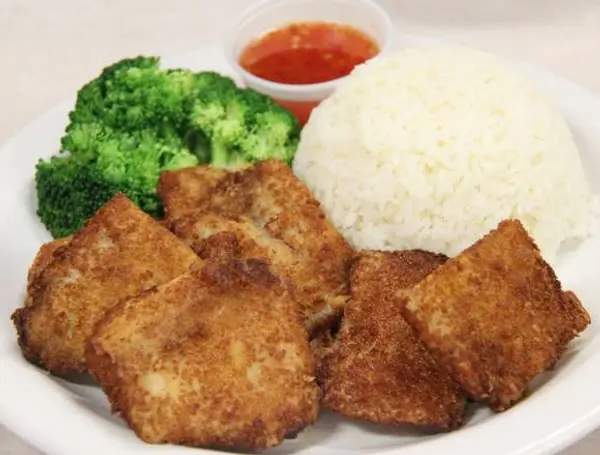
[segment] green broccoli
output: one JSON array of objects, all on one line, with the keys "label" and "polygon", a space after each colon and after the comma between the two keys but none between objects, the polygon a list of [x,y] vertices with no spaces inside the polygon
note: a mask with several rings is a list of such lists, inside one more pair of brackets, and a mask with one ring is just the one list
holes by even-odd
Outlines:
[{"label": "green broccoli", "polygon": [[296,150],[300,133],[299,123],[291,113],[278,105],[269,98],[251,89],[229,89],[225,88],[219,91],[213,91],[202,94],[195,103],[191,116],[191,128],[201,132],[208,138],[211,154],[211,164],[218,167],[233,167],[243,163],[253,163],[270,158],[278,158],[290,164]]},{"label": "green broccoli", "polygon": [[106,106],[106,96],[111,92],[114,87],[114,80],[120,73],[125,73],[130,69],[159,71],[159,59],[155,57],[149,57],[139,56],[139,57],[123,59],[103,69],[99,76],[86,84],[78,91],[75,108],[69,113],[69,118],[72,124],[84,123],[97,120],[103,117]]},{"label": "green broccoli", "polygon": [[118,191],[117,187],[104,178],[91,162],[80,162],[72,156],[57,156],[45,161],[41,160],[37,163],[35,180],[38,197],[38,203],[37,214],[54,238],[64,237],[69,235],[81,228],[86,220],[92,216],[96,211]]},{"label": "green broccoli", "polygon": [[[138,132],[127,133],[115,132],[109,133],[104,141],[98,144],[97,150],[96,165],[105,178],[112,183],[120,184],[124,182],[137,188],[147,188],[153,191],[157,185],[160,172],[167,170],[198,165],[198,158],[190,152],[181,138],[177,136],[166,138],[157,135],[151,130],[142,130]],[[154,207],[141,207],[145,210],[154,211]]]},{"label": "green broccoli", "polygon": [[76,106],[70,116],[71,122],[66,131],[62,146],[72,153],[78,153],[77,149],[69,149],[74,145],[68,142],[70,132],[90,123],[100,123],[111,128],[127,131],[151,128],[160,134],[170,135],[174,132],[183,133],[187,128],[187,121],[190,104],[197,92],[195,74],[187,70],[161,71],[157,58],[140,58],[129,60],[127,65],[121,64],[104,71],[97,79],[89,83],[79,91]]},{"label": "green broccoli", "polygon": [[79,90],[75,106],[69,116],[70,121],[61,140],[61,149],[58,156],[38,163],[35,176],[38,200],[38,215],[53,236],[66,236],[79,229],[93,213],[119,191],[124,193],[142,209],[153,216],[161,216],[162,207],[155,191],[161,171],[205,164],[226,167],[255,162],[269,158],[278,158],[290,163],[297,146],[300,128],[293,115],[262,94],[250,89],[238,89],[232,79],[212,71],[194,72],[184,69],[161,69],[159,58],[141,56],[122,60],[104,69],[100,75]]},{"label": "green broccoli", "polygon": [[240,141],[239,146],[244,156],[250,162],[257,162],[269,159],[279,159],[289,164],[291,164],[299,142],[301,128],[296,118],[288,111],[277,107],[269,109],[256,115],[253,120],[253,126],[250,134]]},{"label": "green broccoli", "polygon": [[92,120],[87,123],[70,123],[66,131],[61,140],[62,149],[60,153],[65,153],[66,150],[70,155],[77,156],[80,160],[85,161],[93,159],[97,154],[98,145],[105,141],[109,132],[103,124]]},{"label": "green broccoli", "polygon": [[195,86],[199,94],[209,91],[219,91],[236,89],[236,83],[230,78],[213,71],[204,71],[195,74]]}]

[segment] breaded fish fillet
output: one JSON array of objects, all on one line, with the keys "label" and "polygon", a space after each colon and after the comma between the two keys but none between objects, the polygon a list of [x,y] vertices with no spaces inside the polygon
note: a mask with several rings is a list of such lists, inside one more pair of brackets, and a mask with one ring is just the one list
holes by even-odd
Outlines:
[{"label": "breaded fish fillet", "polygon": [[102,318],[106,311],[122,299],[132,297],[141,291],[170,280],[187,270],[190,265],[199,260],[196,254],[173,234],[139,209],[122,194],[116,196],[101,208],[72,239],[68,244],[53,252],[53,260],[35,277],[29,288],[30,301],[27,307],[16,310],[12,317],[17,330],[19,343],[25,357],[31,361],[42,365],[55,374],[63,374],[85,371],[84,346],[98,320]]},{"label": "breaded fish fillet", "polygon": [[[303,255],[323,277],[326,292],[332,289],[335,294],[348,294],[348,269],[353,253],[352,249],[341,235],[327,219],[318,202],[311,194],[309,190],[293,173],[291,169],[286,163],[276,160],[266,160],[250,167],[212,179],[204,177],[207,172],[222,172],[211,168],[203,168],[195,174],[193,170],[171,171],[167,180],[176,179],[192,189],[185,191],[191,194],[195,192],[203,195],[195,200],[198,205],[198,211],[213,212],[228,218],[248,218],[272,237],[282,240],[299,255]],[[177,213],[179,217],[191,212],[188,204],[180,201],[192,201],[191,197],[184,198],[170,195],[171,187],[163,183],[159,192],[166,211],[170,213]],[[175,177],[178,172],[184,172],[186,177]],[[176,218],[171,218],[171,224],[175,222]],[[197,183],[190,183],[195,178]]]},{"label": "breaded fish fillet", "polygon": [[353,266],[351,277],[351,300],[346,309],[337,338],[330,353],[325,356],[319,370],[319,380],[323,392],[322,405],[345,416],[388,425],[411,425],[435,429],[452,429],[462,424],[465,404],[465,400],[448,374],[433,359],[404,320],[394,296],[397,290],[411,288],[439,266],[445,262],[446,257],[418,250],[387,252],[368,251],[360,252]]},{"label": "breaded fish fillet", "polygon": [[564,294],[553,270],[542,258],[537,247],[520,222],[516,220],[506,220],[476,243],[435,271],[412,289],[398,292],[397,302],[403,309],[404,316],[436,359],[448,369],[455,380],[469,396],[475,399],[488,401],[491,408],[497,411],[505,410],[521,398],[531,380],[554,364],[569,342],[590,323],[590,317],[572,292]]},{"label": "breaded fish fillet", "polygon": [[31,306],[31,292],[44,269],[51,263],[54,257],[54,253],[60,251],[61,248],[69,244],[72,238],[72,235],[67,237],[53,240],[44,244],[40,247],[28,272],[27,279],[27,293],[25,301],[25,306]]},{"label": "breaded fish fillet", "polygon": [[[236,214],[249,217],[258,225],[263,226],[270,235],[284,241],[296,251],[302,253],[325,273],[327,282],[334,286],[342,293],[347,293],[349,265],[354,251],[326,217],[319,203],[312,195],[307,187],[294,175],[288,164],[275,160],[267,160],[229,177],[234,183],[229,185],[224,197],[216,197],[211,200],[211,210],[228,215]],[[222,182],[226,186],[227,178]]]},{"label": "breaded fish fillet", "polygon": [[90,372],[99,382],[111,402],[113,411],[119,413],[140,438],[149,443],[170,443],[238,450],[257,450],[279,445],[286,436],[293,436],[317,419],[319,391],[314,379],[315,367],[309,348],[307,335],[294,308],[294,302],[285,285],[274,276],[265,262],[255,260],[241,261],[233,259],[228,261],[209,261],[172,281],[116,306],[102,322],[88,345],[87,356]]},{"label": "breaded fish fillet", "polygon": [[200,166],[196,167],[161,172],[157,192],[163,204],[166,220],[173,220],[191,211],[195,211],[199,207],[204,205],[214,189],[223,177],[230,173],[224,169],[215,168],[210,166]]},{"label": "breaded fish fillet", "polygon": [[338,280],[330,278],[328,271],[308,255],[295,250],[283,241],[272,237],[264,229],[253,223],[250,219],[245,217],[227,218],[212,212],[200,212],[175,220],[171,226],[174,233],[192,247],[201,258],[206,259],[218,257],[247,259],[251,258],[264,260],[270,262],[273,272],[279,276],[291,279],[293,283],[300,313],[309,332],[313,333],[321,327],[330,325],[337,317],[345,305],[348,297],[343,291]]}]

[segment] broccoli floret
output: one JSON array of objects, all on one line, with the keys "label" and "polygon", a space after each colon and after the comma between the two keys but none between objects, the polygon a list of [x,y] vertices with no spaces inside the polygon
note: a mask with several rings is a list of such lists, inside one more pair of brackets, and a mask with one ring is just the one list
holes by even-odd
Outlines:
[{"label": "broccoli floret", "polygon": [[205,134],[210,144],[211,154],[211,164],[218,167],[234,167],[242,163],[253,163],[270,158],[277,158],[290,163],[296,150],[300,132],[300,127],[295,117],[288,111],[280,107],[269,98],[251,89],[226,89],[219,91],[213,91],[202,94],[195,103],[191,117],[191,127]]},{"label": "broccoli floret", "polygon": [[285,110],[276,108],[257,114],[254,119],[254,126],[248,136],[238,144],[246,161],[253,163],[268,159],[279,159],[291,165],[291,163],[298,146],[300,135],[300,127],[296,118],[289,112]]},{"label": "broccoli floret", "polygon": [[72,155],[77,156],[79,160],[86,161],[93,159],[97,154],[98,144],[101,144],[107,137],[107,129],[100,123],[96,121],[91,121],[88,123],[71,123],[67,128],[66,134],[62,137],[61,142],[62,148],[61,153],[67,151]]},{"label": "broccoli floret", "polygon": [[195,102],[191,116],[191,127],[207,140],[210,151],[210,163],[215,166],[222,167],[233,166],[239,162],[237,155],[237,141],[247,133],[247,118],[252,109],[238,93],[236,88],[221,87],[221,90],[212,90],[201,94]]},{"label": "broccoli floret", "polygon": [[80,162],[72,156],[54,157],[47,161],[40,160],[37,164],[35,178],[38,201],[37,213],[43,223],[54,238],[64,237],[69,235],[81,228],[86,220],[92,216],[96,211],[118,191],[117,186],[112,184],[102,177],[93,164],[89,162]]},{"label": "broccoli floret", "polygon": [[131,69],[159,71],[159,59],[155,57],[149,57],[139,56],[134,58],[129,58],[123,59],[103,69],[100,75],[83,86],[78,92],[75,108],[69,115],[71,123],[83,123],[96,120],[104,116],[106,105],[106,100],[107,94],[113,89],[115,78]]},{"label": "broccoli floret", "polygon": [[[160,133],[169,134],[173,131],[185,131],[190,103],[196,92],[196,79],[192,72],[185,70],[162,71],[158,66],[158,59],[153,59],[154,66],[147,61],[140,60],[141,67],[133,64],[119,66],[107,73],[102,73],[98,80],[89,84],[80,91],[75,109],[70,115],[71,124],[67,129],[67,133],[83,124],[100,122],[105,126],[126,131],[145,129],[150,127]],[[68,142],[63,141],[63,148],[67,149]]]},{"label": "broccoli floret", "polygon": [[[190,152],[181,138],[177,136],[165,138],[158,136],[150,130],[143,130],[138,133],[130,133],[112,132],[103,142],[98,144],[97,153],[97,168],[108,181],[118,185],[125,184],[129,187],[143,189],[154,193],[161,171],[198,165],[198,158]],[[152,201],[151,206],[143,205],[142,209],[151,212],[155,212],[157,208],[157,201]]]},{"label": "broccoli floret", "polygon": [[[185,137],[186,143],[190,149],[198,158],[200,164],[207,164],[211,163],[211,158],[213,154],[219,155],[220,151],[220,143],[213,144],[208,135],[211,127],[215,122],[209,120],[211,116],[220,118],[224,115],[223,111],[216,100],[220,99],[225,100],[237,89],[235,82],[230,78],[211,71],[204,71],[195,74],[197,92],[195,97],[191,99],[192,103],[190,107],[191,112],[190,123],[195,116],[192,112],[197,112],[199,123],[207,127],[206,129],[197,125],[194,127],[189,127]],[[198,110],[199,104],[207,108],[207,111],[203,113]]]},{"label": "broccoli floret", "polygon": [[180,132],[187,120],[187,108],[190,97],[195,94],[195,86],[193,73],[183,70],[164,72],[157,69],[147,69],[131,68],[126,71],[118,73],[113,81],[114,89],[110,90],[106,97],[105,110],[103,119],[106,125],[125,130],[145,128],[151,126],[160,132],[176,130]]},{"label": "broccoli floret", "polygon": [[236,89],[236,83],[230,78],[213,71],[204,71],[195,74],[195,83],[198,94],[204,93],[208,91],[217,91],[232,90]]}]

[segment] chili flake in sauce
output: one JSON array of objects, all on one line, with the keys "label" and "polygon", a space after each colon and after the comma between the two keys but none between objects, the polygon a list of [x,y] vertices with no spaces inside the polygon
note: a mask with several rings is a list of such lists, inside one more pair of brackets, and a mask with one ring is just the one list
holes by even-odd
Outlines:
[{"label": "chili flake in sauce", "polygon": [[379,53],[379,47],[369,36],[354,27],[328,22],[305,22],[292,24],[269,33],[249,44],[242,53],[239,64],[247,71],[261,78],[278,83],[301,85],[326,82],[348,75],[356,65],[363,63]]}]

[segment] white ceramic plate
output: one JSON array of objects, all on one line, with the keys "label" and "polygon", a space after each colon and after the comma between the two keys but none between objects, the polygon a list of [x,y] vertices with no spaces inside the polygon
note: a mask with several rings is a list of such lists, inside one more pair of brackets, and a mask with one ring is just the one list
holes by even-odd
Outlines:
[{"label": "white ceramic plate", "polygon": [[[36,217],[33,173],[36,160],[56,153],[73,99],[41,116],[5,145],[0,156],[0,420],[16,433],[49,455],[130,455],[141,454],[178,455],[215,452],[164,445],[158,446],[146,445],[135,436],[119,418],[111,417],[108,404],[98,387],[88,382],[71,383],[52,377],[24,361],[17,346],[15,332],[9,320],[10,314],[23,300],[27,270],[39,246],[50,237]],[[430,455],[451,454],[474,455],[538,455],[554,453],[600,425],[600,335],[597,323],[593,323],[584,336],[574,342],[557,369],[536,382],[536,393],[504,414],[496,415],[478,408],[465,428],[447,435],[427,436],[404,430],[394,430],[353,422],[325,413],[317,425],[268,453],[313,455],[374,453],[408,455]],[[522,66],[553,95],[572,128],[582,152],[584,162],[595,191],[600,193],[600,99],[585,90],[546,72]],[[576,291],[595,319],[600,319],[600,235],[588,240],[563,256],[557,271],[565,286]],[[218,47],[212,47],[164,60],[165,65],[230,72]],[[402,37],[397,45],[430,45],[435,43],[420,38]]]}]

